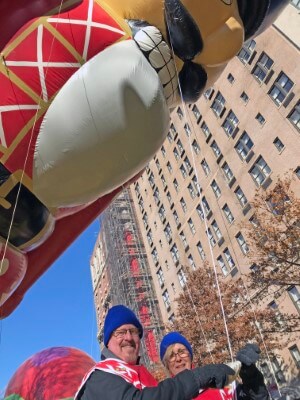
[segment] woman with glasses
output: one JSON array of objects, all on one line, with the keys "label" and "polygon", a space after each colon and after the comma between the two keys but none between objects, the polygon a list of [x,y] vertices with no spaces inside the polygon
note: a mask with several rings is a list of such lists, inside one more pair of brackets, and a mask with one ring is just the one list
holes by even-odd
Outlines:
[{"label": "woman with glasses", "polygon": [[[241,364],[241,368],[239,373],[239,377],[242,383],[236,384],[236,395],[232,392],[232,388],[216,389],[207,389],[203,391],[194,399],[199,400],[229,400],[233,399],[242,400],[268,400],[269,396],[268,391],[264,383],[264,379],[262,374],[257,368],[255,364],[258,361],[260,350],[258,346],[254,344],[247,344],[237,353],[236,358]],[[187,339],[178,332],[171,332],[164,336],[160,346],[160,355],[162,362],[172,378],[184,370],[189,370],[194,368],[193,361],[193,351],[191,345]]]}]

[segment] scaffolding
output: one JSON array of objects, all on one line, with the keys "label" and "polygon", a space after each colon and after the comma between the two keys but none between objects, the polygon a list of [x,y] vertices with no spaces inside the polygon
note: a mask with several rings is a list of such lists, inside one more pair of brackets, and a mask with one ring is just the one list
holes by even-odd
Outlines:
[{"label": "scaffolding", "polygon": [[142,341],[141,356],[144,364],[149,367],[159,362],[159,357],[158,344],[161,341],[164,329],[158,305],[158,303],[153,286],[152,279],[143,242],[137,221],[132,199],[129,190],[124,190],[122,194],[108,207],[101,217],[101,227],[107,250],[107,271],[111,289],[106,303],[106,307],[118,304],[124,304],[133,310],[139,318],[144,328],[144,336]]}]

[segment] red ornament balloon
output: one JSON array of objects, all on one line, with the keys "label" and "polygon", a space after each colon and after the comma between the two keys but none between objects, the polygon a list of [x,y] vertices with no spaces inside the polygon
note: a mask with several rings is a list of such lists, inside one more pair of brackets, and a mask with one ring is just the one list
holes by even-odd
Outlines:
[{"label": "red ornament balloon", "polygon": [[61,400],[73,398],[84,376],[95,363],[92,358],[82,351],[74,348],[64,347],[53,347],[39,352],[29,358],[20,366],[11,379],[7,387],[5,394],[6,398],[33,400]]}]

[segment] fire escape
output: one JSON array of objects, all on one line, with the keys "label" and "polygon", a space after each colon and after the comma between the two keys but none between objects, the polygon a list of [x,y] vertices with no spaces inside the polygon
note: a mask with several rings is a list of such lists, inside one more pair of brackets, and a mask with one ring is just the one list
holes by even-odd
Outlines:
[{"label": "fire escape", "polygon": [[111,291],[108,298],[107,305],[124,304],[133,310],[138,316],[144,328],[144,337],[142,343],[142,350],[141,355],[145,364],[150,366],[159,361],[158,343],[160,342],[163,332],[163,327],[156,297],[152,283],[152,279],[148,264],[147,258],[140,231],[136,221],[136,216],[131,197],[129,191],[124,190],[122,194],[111,204],[101,217],[101,228],[104,232],[105,240],[108,252],[107,269],[111,286]]}]

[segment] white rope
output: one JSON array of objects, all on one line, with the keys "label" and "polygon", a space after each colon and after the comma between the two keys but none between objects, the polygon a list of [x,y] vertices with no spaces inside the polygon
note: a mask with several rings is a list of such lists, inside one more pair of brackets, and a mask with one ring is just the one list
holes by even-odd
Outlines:
[{"label": "white rope", "polygon": [[[210,241],[208,237],[208,227],[207,220],[202,201],[201,188],[199,181],[198,174],[194,157],[193,150],[190,152],[192,153],[193,163],[194,166],[197,185],[198,194],[200,198],[200,202],[201,208],[203,214],[208,243],[210,250],[211,259],[213,267],[214,272],[217,291],[219,299],[224,326],[230,355],[232,361],[234,360],[230,337],[229,334],[226,316],[223,303],[222,296],[220,288],[218,276],[213,254],[212,247]],[[182,106],[185,120],[188,121],[187,114],[186,106],[183,99],[182,89],[178,78],[178,84],[181,101]],[[173,59],[175,60],[175,53],[173,48],[171,35],[170,28],[168,22],[168,18],[166,18],[167,28],[169,33],[171,50],[173,55]],[[190,138],[190,135],[188,135],[189,143],[192,150],[192,146]],[[177,77],[179,76],[178,71],[176,64],[175,66]]]}]

